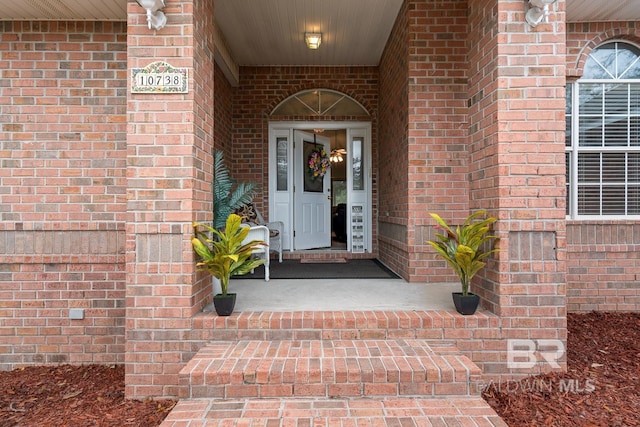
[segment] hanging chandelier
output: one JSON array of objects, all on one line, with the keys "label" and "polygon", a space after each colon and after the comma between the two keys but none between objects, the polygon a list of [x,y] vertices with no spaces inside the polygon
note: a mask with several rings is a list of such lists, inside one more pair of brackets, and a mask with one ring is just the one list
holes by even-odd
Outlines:
[{"label": "hanging chandelier", "polygon": [[347,155],[346,154],[346,150],[342,148],[337,149],[331,150],[330,155],[330,161],[334,163],[337,163],[345,161],[344,160],[343,156]]}]

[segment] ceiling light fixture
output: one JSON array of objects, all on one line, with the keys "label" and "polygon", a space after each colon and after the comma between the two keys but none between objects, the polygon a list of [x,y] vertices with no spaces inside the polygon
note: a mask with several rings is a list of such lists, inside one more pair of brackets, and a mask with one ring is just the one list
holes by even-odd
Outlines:
[{"label": "ceiling light fixture", "polygon": [[331,150],[330,157],[330,161],[336,163],[343,162],[344,160],[343,156],[347,154],[345,149],[333,149],[335,150]]},{"label": "ceiling light fixture", "polygon": [[147,11],[147,20],[149,29],[153,28],[157,30],[163,28],[166,24],[167,20],[166,15],[159,10],[165,7],[165,0],[136,0],[139,5]]},{"label": "ceiling light fixture", "polygon": [[558,0],[524,0],[529,3],[530,7],[525,16],[525,20],[531,27],[535,27],[543,21],[543,19],[546,24],[548,22],[549,10],[549,6]]},{"label": "ceiling light fixture", "polygon": [[322,39],[322,33],[309,33],[305,32],[305,42],[308,48],[313,50],[318,49],[321,43]]}]

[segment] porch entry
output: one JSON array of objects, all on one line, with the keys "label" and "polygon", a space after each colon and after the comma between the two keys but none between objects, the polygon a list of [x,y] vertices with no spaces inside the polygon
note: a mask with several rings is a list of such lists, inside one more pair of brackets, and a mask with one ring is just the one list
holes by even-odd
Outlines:
[{"label": "porch entry", "polygon": [[269,219],[276,221],[282,221],[284,225],[282,240],[284,250],[299,251],[314,249],[331,249],[354,253],[364,253],[372,251],[371,184],[371,147],[369,123],[319,122],[304,122],[286,123],[278,122],[269,125]]}]

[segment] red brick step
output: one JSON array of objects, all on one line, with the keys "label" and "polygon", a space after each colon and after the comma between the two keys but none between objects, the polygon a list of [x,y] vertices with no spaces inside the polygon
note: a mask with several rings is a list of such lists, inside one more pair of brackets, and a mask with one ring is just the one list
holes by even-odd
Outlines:
[{"label": "red brick step", "polygon": [[302,340],[214,342],[202,348],[180,373],[181,398],[216,398],[220,399],[294,397],[316,397],[320,398],[343,397],[469,396],[477,395],[476,385],[481,377],[481,370],[449,343],[412,339],[386,340]]},{"label": "red brick step", "polygon": [[270,399],[215,400],[207,399],[181,400],[159,427],[199,426],[204,427],[261,427],[278,426],[301,427],[356,427],[443,426],[509,427],[481,397],[463,397],[459,398],[404,398],[308,399],[300,398]]}]

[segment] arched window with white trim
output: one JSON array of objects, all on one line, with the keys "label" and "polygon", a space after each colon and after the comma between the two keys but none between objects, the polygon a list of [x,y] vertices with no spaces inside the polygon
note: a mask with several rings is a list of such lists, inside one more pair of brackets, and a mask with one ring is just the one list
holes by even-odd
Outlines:
[{"label": "arched window with white trim", "polygon": [[289,97],[280,103],[273,111],[271,117],[284,116],[316,116],[320,117],[331,116],[369,116],[368,112],[362,105],[352,98],[347,95],[336,91],[325,89],[312,89],[299,92]]},{"label": "arched window with white trim", "polygon": [[625,42],[616,41],[601,45],[591,53],[585,64],[583,77],[567,86],[566,123],[567,208],[567,215],[571,218],[585,218],[640,217],[640,48]]}]

